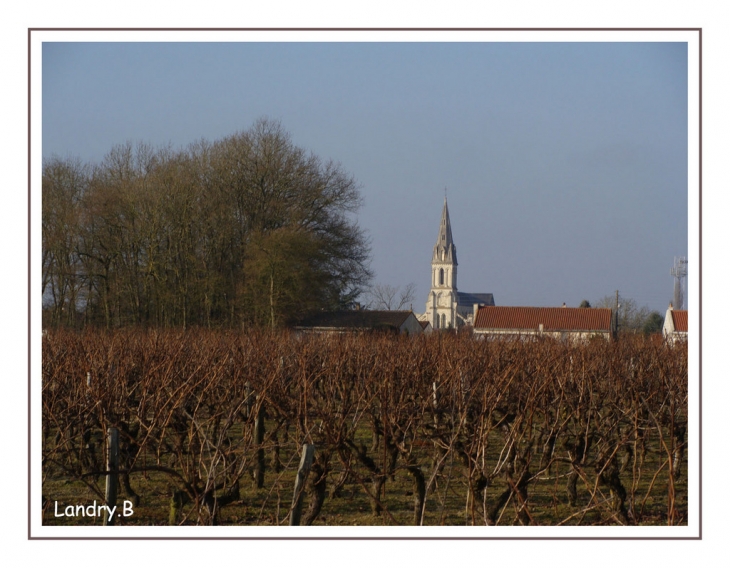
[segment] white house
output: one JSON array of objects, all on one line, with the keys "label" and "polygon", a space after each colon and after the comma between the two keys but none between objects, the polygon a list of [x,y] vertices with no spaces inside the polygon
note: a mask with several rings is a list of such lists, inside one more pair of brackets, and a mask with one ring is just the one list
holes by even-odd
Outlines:
[{"label": "white house", "polygon": [[473,332],[477,338],[513,338],[548,337],[564,340],[579,341],[586,341],[595,337],[610,339],[613,333],[612,310],[608,308],[530,307],[511,307],[481,306],[476,313]]},{"label": "white house", "polygon": [[664,318],[663,334],[669,343],[673,343],[676,341],[687,341],[688,327],[688,312],[685,310],[674,310],[671,302]]}]

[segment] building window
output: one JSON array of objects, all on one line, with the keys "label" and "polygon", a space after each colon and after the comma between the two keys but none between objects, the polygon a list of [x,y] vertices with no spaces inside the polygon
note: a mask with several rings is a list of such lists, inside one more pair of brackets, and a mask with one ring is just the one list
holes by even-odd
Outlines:
[{"label": "building window", "polygon": [[447,315],[443,314],[441,316],[441,328],[444,329],[446,328],[446,316]]},{"label": "building window", "polygon": [[439,276],[439,285],[443,285],[444,283],[444,269],[440,269]]}]

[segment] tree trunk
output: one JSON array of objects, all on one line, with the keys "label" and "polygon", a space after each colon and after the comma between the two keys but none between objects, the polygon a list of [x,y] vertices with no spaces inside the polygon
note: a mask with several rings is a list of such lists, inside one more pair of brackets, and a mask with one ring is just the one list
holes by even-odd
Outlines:
[{"label": "tree trunk", "polygon": [[414,484],[414,526],[421,526],[423,517],[426,488],[425,478],[419,466],[407,466],[408,472],[413,476]]}]

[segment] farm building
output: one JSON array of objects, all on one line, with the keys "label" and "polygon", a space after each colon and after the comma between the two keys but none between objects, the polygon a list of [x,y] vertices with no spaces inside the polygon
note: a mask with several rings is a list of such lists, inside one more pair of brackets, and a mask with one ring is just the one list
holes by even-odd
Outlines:
[{"label": "farm building", "polygon": [[584,341],[596,337],[611,338],[613,331],[612,310],[608,308],[530,307],[517,307],[475,306],[476,315],[473,330],[474,335],[479,338],[493,338],[508,337],[523,338],[540,336],[571,340]]},{"label": "farm building", "polygon": [[412,311],[388,311],[366,310],[319,312],[299,322],[294,329],[300,332],[321,333],[342,333],[346,332],[387,331],[398,333],[405,333],[413,335],[423,333],[424,329]]},{"label": "farm building", "polygon": [[688,312],[685,310],[674,310],[671,302],[664,318],[663,334],[669,343],[673,343],[676,341],[687,341],[688,329]]}]

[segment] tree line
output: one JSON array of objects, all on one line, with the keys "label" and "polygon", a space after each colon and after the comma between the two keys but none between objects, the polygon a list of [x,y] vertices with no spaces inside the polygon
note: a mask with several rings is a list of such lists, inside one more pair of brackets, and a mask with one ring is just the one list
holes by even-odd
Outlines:
[{"label": "tree line", "polygon": [[83,163],[80,159],[52,157],[43,161],[42,190],[42,272],[44,325],[120,327],[127,325],[182,326],[280,326],[313,310],[342,308],[352,304],[371,279],[368,239],[353,217],[361,202],[358,184],[341,166],[297,147],[279,122],[260,119],[250,128],[215,142],[198,141],[183,149],[127,143],[114,147],[99,164]]}]

